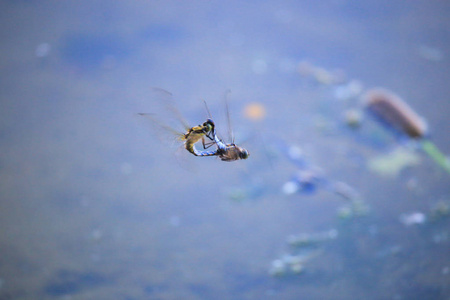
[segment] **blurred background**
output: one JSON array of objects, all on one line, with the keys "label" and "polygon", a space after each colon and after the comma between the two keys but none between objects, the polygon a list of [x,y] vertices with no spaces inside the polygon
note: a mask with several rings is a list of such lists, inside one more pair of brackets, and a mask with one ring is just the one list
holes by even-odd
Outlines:
[{"label": "blurred background", "polygon": [[[400,96],[428,123],[429,139],[444,153],[450,153],[449,123],[450,65],[450,3],[443,1],[364,1],[342,0],[310,1],[138,1],[119,2],[97,1],[1,1],[0,87],[0,299],[300,299],[450,299],[450,174],[430,159],[421,148],[419,140],[399,136],[370,116],[362,101],[366,91],[379,86]],[[202,100],[206,100],[222,138],[229,143],[224,101],[226,91],[236,143],[251,152],[248,160],[227,163],[213,157],[194,157],[174,143],[170,132],[161,132],[136,113],[146,112],[164,116],[161,101],[166,101],[153,88],[162,88],[173,94],[173,102],[192,126],[203,123],[207,117]]]}]

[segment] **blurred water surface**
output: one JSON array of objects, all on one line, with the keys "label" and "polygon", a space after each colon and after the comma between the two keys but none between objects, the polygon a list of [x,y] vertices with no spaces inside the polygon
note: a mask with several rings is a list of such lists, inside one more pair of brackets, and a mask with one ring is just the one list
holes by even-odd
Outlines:
[{"label": "blurred water surface", "polygon": [[[449,176],[419,151],[420,163],[402,169],[397,176],[383,176],[367,169],[367,160],[406,145],[384,132],[379,138],[377,125],[365,119],[362,130],[351,130],[342,120],[348,108],[360,108],[358,96],[342,100],[342,86],[355,78],[365,88],[381,86],[399,93],[418,113],[427,119],[432,139],[444,153],[450,153],[449,93],[450,4],[444,1],[245,1],[142,1],[118,2],[100,1],[5,1],[1,2],[0,87],[0,250],[0,299],[300,299],[446,299],[450,298]],[[226,163],[214,158],[177,157],[175,148],[167,147],[135,113],[154,112],[158,100],[152,97],[152,86],[170,90],[191,126],[202,123],[206,117],[201,99],[207,100],[218,127],[227,138],[222,95],[231,88],[230,110],[237,141],[251,152],[249,160]],[[339,208],[347,202],[326,188],[308,194],[283,195],[282,186],[298,168],[285,157],[279,145],[299,145],[308,162],[331,182],[344,182],[356,190],[368,211],[358,216],[336,216]],[[291,234],[321,232],[334,229],[338,237],[324,244],[299,274],[270,276],[270,263],[290,250],[285,238]],[[258,103],[267,110],[264,120],[252,121],[242,112],[251,103]],[[300,72],[304,64],[318,67],[315,79]],[[426,222],[407,217],[414,212],[424,213]],[[328,80],[331,73],[342,76],[342,83]]]}]

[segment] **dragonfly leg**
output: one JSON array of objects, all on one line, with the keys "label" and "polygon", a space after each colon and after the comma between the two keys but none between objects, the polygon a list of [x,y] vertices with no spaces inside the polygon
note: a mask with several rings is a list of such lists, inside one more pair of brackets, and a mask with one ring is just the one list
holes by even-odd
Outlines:
[{"label": "dragonfly leg", "polygon": [[205,140],[203,136],[202,139],[203,149],[207,149],[211,147],[211,146],[215,144],[215,141],[209,142],[205,142]]},{"label": "dragonfly leg", "polygon": [[[204,135],[207,137],[212,141],[214,141],[214,134],[215,136],[214,130],[208,132]],[[211,135],[212,133],[212,137]]]}]

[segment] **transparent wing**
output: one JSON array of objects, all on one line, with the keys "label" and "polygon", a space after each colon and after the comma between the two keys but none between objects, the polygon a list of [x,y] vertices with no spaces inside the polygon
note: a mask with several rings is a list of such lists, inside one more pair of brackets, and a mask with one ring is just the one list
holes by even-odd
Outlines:
[{"label": "transparent wing", "polygon": [[[190,157],[194,157],[185,146],[185,136],[187,132],[190,132],[189,139],[192,135],[191,128],[197,128],[198,126],[192,127],[187,123],[180,111],[171,93],[161,88],[153,88],[149,98],[148,105],[150,112],[141,112],[136,115],[151,127],[150,128],[154,134],[164,145],[172,148],[176,147],[178,149],[174,153],[180,165],[184,165],[186,160],[189,160]],[[199,138],[199,144],[195,138],[195,148],[202,151],[202,138]],[[202,120],[198,123],[201,124],[206,120]],[[200,135],[196,132],[196,136]]]},{"label": "transparent wing", "polygon": [[[214,129],[216,134],[219,138],[221,140],[225,143],[234,142],[234,135],[232,130],[230,113],[229,108],[228,101],[229,95],[231,92],[231,90],[227,89],[223,95],[222,100],[225,107],[225,116],[227,129],[226,140],[223,139],[223,127],[219,126],[224,122],[220,122],[214,125],[217,125],[215,126],[220,125]],[[209,118],[214,120],[212,116],[206,101],[204,100],[203,100],[205,107],[206,110]],[[221,120],[223,121],[222,117]],[[222,130],[219,129],[222,128]]]},{"label": "transparent wing", "polygon": [[229,89],[225,92],[224,96],[225,106],[226,120],[227,124],[228,138],[230,142],[234,144],[235,140],[234,139],[234,135],[231,120],[229,105],[229,95],[231,94],[231,90]]},{"label": "transparent wing", "polygon": [[177,107],[178,107],[172,94],[169,92],[161,88],[152,88],[153,95],[153,103],[152,103],[155,108],[160,111],[154,113],[159,114],[168,118],[170,122],[175,121],[182,125],[184,131],[188,130],[190,127],[188,123],[183,116]]},{"label": "transparent wing", "polygon": [[[137,115],[142,121],[148,125],[150,125],[150,129],[161,143],[163,145],[171,149],[167,152],[174,158],[173,161],[177,163],[178,166],[188,171],[192,171],[195,170],[195,165],[193,164],[191,156],[193,157],[185,148],[183,138],[184,134],[169,126],[162,121],[156,114],[150,113],[138,113]],[[164,147],[157,149],[162,149],[165,153]]]},{"label": "transparent wing", "polygon": [[150,126],[149,127],[154,136],[165,145],[172,147],[175,145],[182,145],[182,141],[183,133],[164,123],[164,121],[159,118],[156,114],[150,113],[138,113],[137,115],[145,124]]},{"label": "transparent wing", "polygon": [[210,111],[206,101],[204,100],[203,100],[205,107],[208,117],[208,118],[213,119]]},{"label": "transparent wing", "polygon": [[149,93],[148,108],[149,112],[143,112],[136,114],[147,124],[148,124],[152,132],[161,142],[167,146],[182,145],[182,138],[189,128],[189,126],[178,109],[174,99],[171,93],[161,88],[152,88],[150,95]]},{"label": "transparent wing", "polygon": [[162,129],[170,132],[174,135],[180,135],[182,134],[175,129],[163,123],[162,121],[158,120],[158,118],[155,114],[151,113],[138,113],[138,115],[149,120],[150,121],[157,124]]}]

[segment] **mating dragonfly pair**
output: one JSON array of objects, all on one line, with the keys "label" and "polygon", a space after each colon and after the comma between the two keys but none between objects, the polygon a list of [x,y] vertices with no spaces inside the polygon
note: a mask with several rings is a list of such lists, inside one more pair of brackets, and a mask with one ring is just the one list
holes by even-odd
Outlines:
[{"label": "mating dragonfly pair", "polygon": [[[138,114],[142,116],[148,117],[160,125],[160,126],[173,132],[178,136],[178,140],[183,142],[184,148],[189,152],[195,156],[201,156],[205,157],[210,156],[217,156],[223,161],[234,161],[242,159],[247,159],[249,156],[249,152],[245,149],[236,145],[232,136],[232,143],[224,143],[218,136],[216,132],[215,124],[211,117],[209,110],[205,102],[206,109],[210,117],[201,125],[190,127],[183,120],[180,113],[176,110],[175,106],[171,106],[170,110],[174,111],[180,121],[183,125],[187,133],[180,133],[167,126],[161,124],[153,118],[153,114],[143,113]],[[194,146],[201,140],[202,142],[203,150],[199,150]],[[230,127],[230,118],[227,104],[227,118],[228,124]],[[162,92],[171,96],[169,92],[160,89],[156,89],[160,92]],[[206,150],[215,145],[216,146],[216,150]],[[231,135],[231,128],[229,128],[230,133]]]}]

